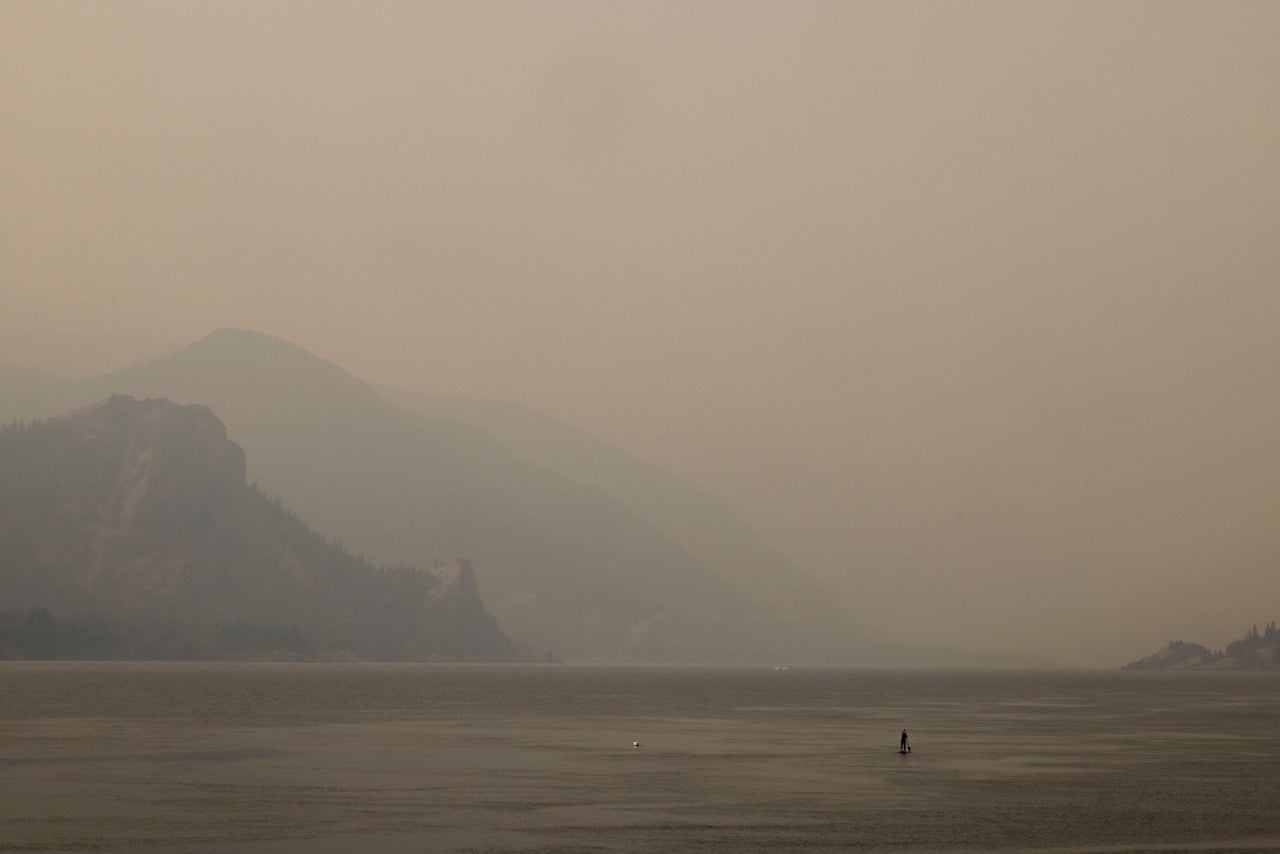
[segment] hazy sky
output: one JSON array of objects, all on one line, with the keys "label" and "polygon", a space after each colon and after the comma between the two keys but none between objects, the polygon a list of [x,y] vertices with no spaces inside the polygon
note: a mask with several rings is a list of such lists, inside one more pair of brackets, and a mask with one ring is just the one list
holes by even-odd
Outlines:
[{"label": "hazy sky", "polygon": [[717,491],[780,548],[838,586],[856,612],[894,637],[1002,649],[1019,645],[1071,662],[1116,664],[1178,637],[1219,646],[1280,612],[1280,2],[405,2],[0,2],[0,359],[80,373],[164,353],[221,326],[252,328],[291,340],[369,380],[422,390],[516,401],[571,422]]}]

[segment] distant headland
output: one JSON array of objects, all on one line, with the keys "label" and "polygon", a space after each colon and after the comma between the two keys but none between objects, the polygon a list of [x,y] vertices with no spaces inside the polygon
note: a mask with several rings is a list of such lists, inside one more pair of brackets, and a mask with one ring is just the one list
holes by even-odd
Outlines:
[{"label": "distant headland", "polygon": [[1224,651],[1211,651],[1202,645],[1179,640],[1170,642],[1167,647],[1136,661],[1124,665],[1124,669],[1141,670],[1280,670],[1280,633],[1274,620],[1267,623],[1264,630],[1260,632],[1256,624],[1250,627],[1243,638],[1230,643]]}]

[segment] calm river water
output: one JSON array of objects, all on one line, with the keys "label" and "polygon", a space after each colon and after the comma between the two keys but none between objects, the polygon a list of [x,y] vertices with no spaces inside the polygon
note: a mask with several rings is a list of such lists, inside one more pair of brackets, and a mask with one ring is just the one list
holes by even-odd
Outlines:
[{"label": "calm river water", "polygon": [[[1280,677],[1275,674],[945,671],[457,665],[1,662],[0,667],[0,851],[332,852],[493,851],[566,852],[937,851],[1189,851],[1280,850]],[[912,754],[897,753],[901,728],[911,730]]]}]

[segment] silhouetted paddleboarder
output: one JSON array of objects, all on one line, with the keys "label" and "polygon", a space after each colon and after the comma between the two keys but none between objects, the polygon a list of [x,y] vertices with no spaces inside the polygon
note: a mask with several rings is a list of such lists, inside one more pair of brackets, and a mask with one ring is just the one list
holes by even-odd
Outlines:
[{"label": "silhouetted paddleboarder", "polygon": [[908,740],[908,733],[906,729],[904,729],[901,734],[900,743],[900,753],[909,753],[911,749]]}]

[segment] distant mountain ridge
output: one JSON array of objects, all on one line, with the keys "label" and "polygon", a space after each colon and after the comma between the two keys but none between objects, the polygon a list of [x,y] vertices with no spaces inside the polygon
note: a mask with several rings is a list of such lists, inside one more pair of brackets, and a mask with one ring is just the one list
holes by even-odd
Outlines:
[{"label": "distant mountain ridge", "polygon": [[393,402],[431,417],[454,420],[479,427],[502,442],[516,457],[597,489],[630,508],[663,535],[687,549],[715,573],[732,575],[733,582],[755,600],[772,603],[780,620],[812,630],[820,626],[825,627],[821,640],[812,637],[802,655],[835,657],[870,643],[855,627],[847,625],[848,617],[833,601],[833,595],[788,558],[768,545],[717,499],[655,465],[642,461],[584,432],[517,404],[409,392],[385,387],[382,391]]},{"label": "distant mountain ridge", "polygon": [[683,532],[651,511],[630,507],[625,489],[600,488],[588,469],[566,477],[555,460],[521,458],[514,433],[503,440],[458,413],[412,411],[334,365],[291,344],[253,332],[222,329],[168,357],[92,379],[0,388],[0,419],[50,415],[118,392],[212,406],[249,457],[250,477],[322,531],[379,563],[426,565],[468,557],[473,561],[482,598],[512,637],[571,659],[671,661],[837,661],[846,658],[856,635],[810,580],[782,561],[739,559],[757,546],[696,544],[702,525]]},{"label": "distant mountain ridge", "polygon": [[208,407],[119,395],[51,420],[0,427],[0,611],[9,612],[9,622],[0,621],[0,653],[9,654],[31,624],[57,628],[43,613],[98,627],[97,649],[77,650],[86,657],[211,657],[288,654],[422,660],[515,659],[516,650],[481,604],[469,568],[461,565],[427,571],[404,567],[381,570],[325,541],[277,502],[246,482],[246,456]]}]

